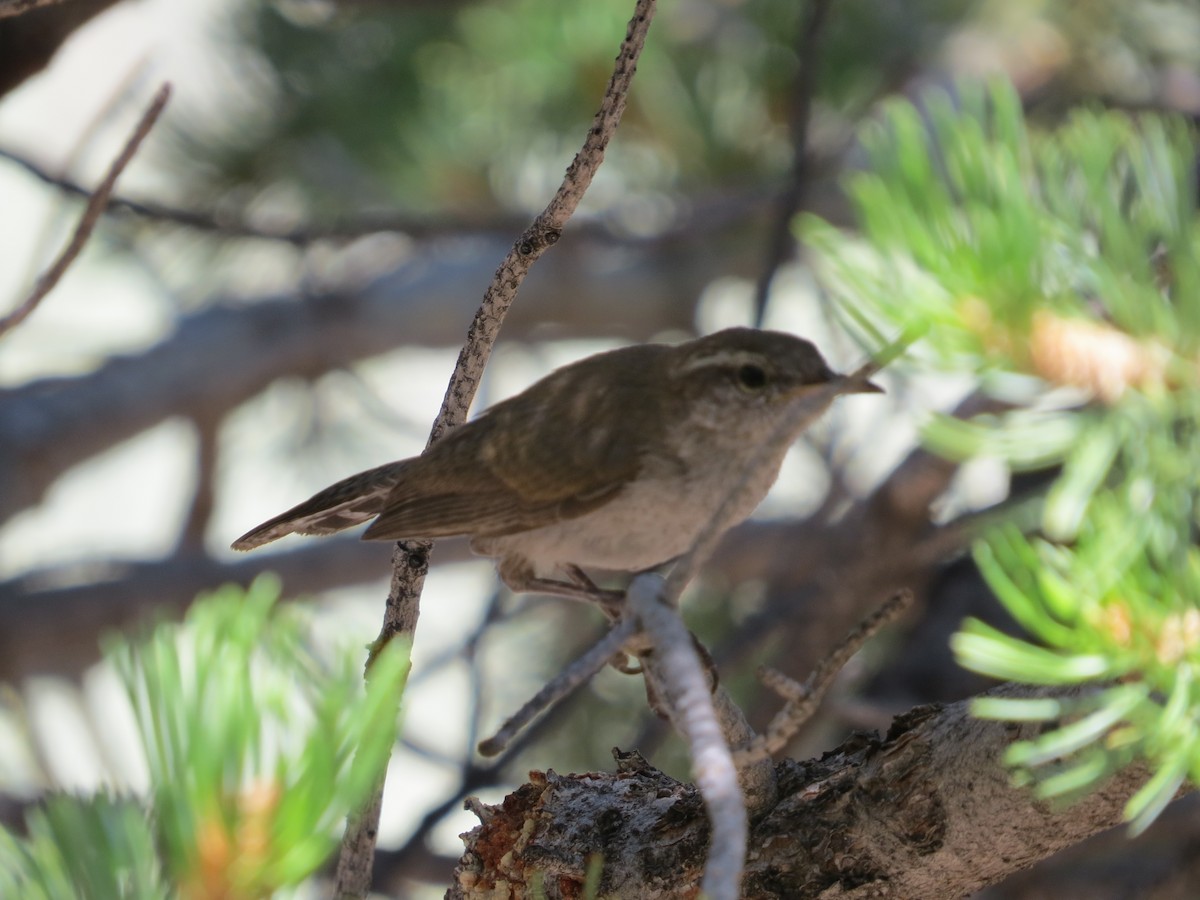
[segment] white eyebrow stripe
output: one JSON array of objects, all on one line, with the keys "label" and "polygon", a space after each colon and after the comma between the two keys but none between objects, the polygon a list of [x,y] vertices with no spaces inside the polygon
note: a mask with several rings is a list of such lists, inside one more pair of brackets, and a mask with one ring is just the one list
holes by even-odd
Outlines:
[{"label": "white eyebrow stripe", "polygon": [[690,373],[699,369],[714,368],[726,368],[730,369],[743,365],[750,364],[765,368],[765,361],[761,354],[738,350],[724,350],[692,358],[678,368],[680,374]]}]

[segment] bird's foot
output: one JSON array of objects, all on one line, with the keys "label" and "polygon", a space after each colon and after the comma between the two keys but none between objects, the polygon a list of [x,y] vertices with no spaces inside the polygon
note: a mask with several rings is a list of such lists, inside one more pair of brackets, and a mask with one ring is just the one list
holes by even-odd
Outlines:
[{"label": "bird's foot", "polygon": [[577,566],[571,565],[563,568],[569,580],[536,577],[531,573],[520,573],[522,577],[504,577],[505,583],[515,592],[535,593],[562,597],[596,605],[612,622],[619,618],[625,601],[625,591],[600,588]]}]

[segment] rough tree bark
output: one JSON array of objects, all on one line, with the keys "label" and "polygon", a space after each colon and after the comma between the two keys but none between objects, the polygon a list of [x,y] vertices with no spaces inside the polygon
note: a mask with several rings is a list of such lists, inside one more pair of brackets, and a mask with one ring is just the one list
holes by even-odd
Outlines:
[{"label": "rough tree bark", "polygon": [[[752,823],[743,894],[745,898],[893,898],[933,900],[964,897],[1119,822],[1124,803],[1147,776],[1142,766],[1128,768],[1079,804],[1064,808],[1036,800],[1032,793],[1012,786],[999,759],[1013,741],[1034,736],[1041,726],[979,721],[970,717],[966,701],[945,706],[919,707],[897,718],[885,737],[858,734],[817,760],[779,762],[780,802]],[[696,897],[708,847],[708,824],[698,792],[650,767],[639,755],[618,753],[618,771],[568,776],[531,772],[531,781],[494,807],[472,804],[483,823],[464,837],[467,847],[448,898],[524,898],[538,882],[549,898],[580,897],[590,859],[604,860],[599,895],[648,899]],[[1004,685],[993,694],[1030,697],[1031,690]]]}]

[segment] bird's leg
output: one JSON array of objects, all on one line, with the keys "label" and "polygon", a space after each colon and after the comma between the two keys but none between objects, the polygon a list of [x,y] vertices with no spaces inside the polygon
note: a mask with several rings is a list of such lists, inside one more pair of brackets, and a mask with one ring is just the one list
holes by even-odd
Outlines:
[{"label": "bird's leg", "polygon": [[[694,649],[704,669],[708,679],[710,692],[715,693],[719,685],[719,673],[710,652],[694,634],[689,631]],[[646,678],[645,687],[648,706],[656,715],[665,720],[671,719],[668,707],[663,703],[650,678]],[[638,666],[630,669],[631,675],[644,670],[645,664],[641,659],[645,654],[638,654]],[[614,663],[609,663],[621,671],[627,671]],[[647,654],[654,651],[648,649]]]},{"label": "bird's leg", "polygon": [[569,580],[562,580],[538,577],[526,561],[506,559],[499,565],[499,574],[506,585],[516,593],[537,593],[563,597],[596,605],[612,622],[618,618],[625,599],[625,592],[599,588],[578,566],[570,565],[562,567]]},{"label": "bird's leg", "polygon": [[[615,621],[625,600],[625,592],[601,589],[578,565],[563,565],[563,570],[573,584],[595,596],[602,609],[609,618]],[[707,675],[711,691],[715,691],[719,684],[719,674],[714,660],[705,645],[693,634],[689,632],[694,648]],[[638,654],[621,653],[614,658],[610,665],[625,674],[640,674],[645,670]],[[653,697],[647,681],[648,697],[653,708],[656,701]]]},{"label": "bird's leg", "polygon": [[[515,592],[539,593],[582,601],[597,606],[610,622],[616,622],[620,617],[625,601],[625,593],[621,591],[602,589],[577,565],[567,564],[560,567],[568,580],[561,580],[539,577],[533,567],[525,560],[514,556],[501,560],[498,568],[501,578],[508,587]],[[641,672],[640,664],[634,662],[629,653],[621,652],[609,662],[616,670],[629,674],[637,674]]]},{"label": "bird's leg", "polygon": [[589,593],[607,616],[614,621],[618,618],[626,598],[625,591],[600,588],[579,566],[572,564],[567,564],[563,568],[571,583]]}]

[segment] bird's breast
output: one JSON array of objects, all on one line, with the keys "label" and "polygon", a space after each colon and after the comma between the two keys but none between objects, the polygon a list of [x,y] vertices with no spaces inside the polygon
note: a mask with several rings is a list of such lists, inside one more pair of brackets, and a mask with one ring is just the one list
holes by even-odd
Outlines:
[{"label": "bird's breast", "polygon": [[[531,563],[539,575],[548,576],[565,564],[617,571],[639,571],[659,565],[687,551],[747,469],[737,461],[714,457],[704,460],[666,460],[650,464],[606,504],[583,515],[524,532],[497,537],[474,539],[471,547],[480,554],[502,558],[518,555]],[[733,507],[727,524],[736,524],[750,515],[772,486],[778,471],[777,464],[753,476],[741,500]]]}]

